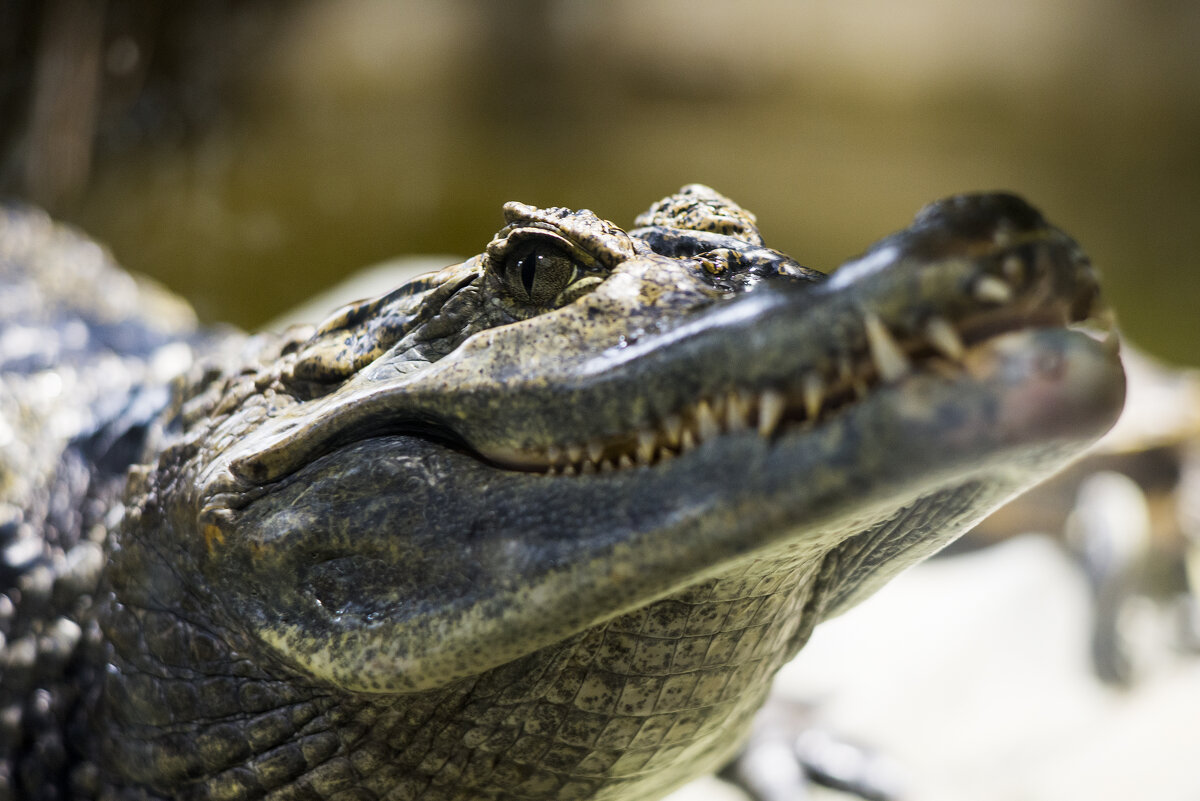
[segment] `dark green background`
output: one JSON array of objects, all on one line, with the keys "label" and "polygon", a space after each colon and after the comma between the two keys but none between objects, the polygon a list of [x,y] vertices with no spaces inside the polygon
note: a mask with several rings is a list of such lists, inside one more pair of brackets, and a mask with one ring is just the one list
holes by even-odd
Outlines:
[{"label": "dark green background", "polygon": [[[88,185],[60,210],[109,243],[123,264],[154,275],[190,298],[203,316],[253,327],[365,264],[404,253],[477,253],[500,224],[499,206],[506,200],[589,208],[621,224],[686,181],[707,182],[757,213],[767,242],[817,269],[830,270],[880,236],[905,224],[922,204],[939,196],[964,190],[1009,188],[1025,195],[1083,243],[1106,277],[1109,296],[1132,338],[1164,358],[1200,365],[1200,270],[1200,3],[1137,0],[1042,2],[746,2],[392,2],[266,3],[269,13],[215,15],[190,23],[189,35],[222,55],[218,80],[200,88],[208,105],[181,133],[107,146],[99,139]],[[123,63],[110,35],[103,45],[109,71]]]}]

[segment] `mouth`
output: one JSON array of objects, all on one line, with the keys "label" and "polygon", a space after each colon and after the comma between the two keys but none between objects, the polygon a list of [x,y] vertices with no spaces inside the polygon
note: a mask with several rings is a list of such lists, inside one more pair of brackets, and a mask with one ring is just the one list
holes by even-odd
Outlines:
[{"label": "mouth", "polygon": [[[607,313],[587,297],[549,317],[476,333],[450,354],[410,380],[380,368],[350,381],[342,391],[312,403],[243,440],[207,472],[206,484],[213,493],[272,483],[313,458],[361,440],[395,432],[417,436],[469,455],[494,469],[536,477],[568,477],[649,470],[687,458],[711,441],[754,438],[768,448],[818,435],[852,412],[882,412],[888,403],[915,408],[931,382],[939,382],[945,397],[969,396],[979,403],[1005,402],[1013,420],[1041,421],[1030,431],[1013,430],[1013,437],[1052,436],[1104,388],[1086,382],[1111,380],[1088,372],[1086,365],[1117,365],[1118,342],[1092,266],[1077,244],[1014,196],[980,195],[947,199],[925,209],[911,227],[886,239],[821,282],[768,281],[689,312],[671,313],[666,328],[630,322],[627,340],[619,316],[596,325],[593,312]],[[1066,360],[1050,384],[1038,370],[1057,360]],[[595,340],[620,343],[593,348]]]},{"label": "mouth", "polygon": [[[533,447],[478,446],[479,454],[501,467],[551,476],[581,476],[654,467],[685,455],[714,438],[752,433],[766,441],[815,429],[854,406],[868,402],[882,387],[901,388],[916,377],[930,376],[955,381],[979,379],[992,368],[994,351],[1029,342],[1022,335],[1039,330],[1058,330],[1093,339],[1107,357],[1116,361],[1119,345],[1110,311],[1101,300],[1093,268],[1076,245],[1061,234],[1047,238],[1044,234],[1019,242],[1007,241],[948,261],[953,278],[937,275],[884,299],[879,291],[843,306],[836,322],[827,317],[807,330],[805,353],[816,355],[769,380],[739,385],[735,380],[616,434]],[[819,304],[852,290],[858,272],[877,275],[905,257],[884,246],[845,266],[825,283],[810,289]]]}]

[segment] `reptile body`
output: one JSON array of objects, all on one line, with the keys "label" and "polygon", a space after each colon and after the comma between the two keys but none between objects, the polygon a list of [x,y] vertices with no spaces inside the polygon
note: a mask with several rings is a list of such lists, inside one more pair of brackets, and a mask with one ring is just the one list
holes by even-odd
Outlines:
[{"label": "reptile body", "polygon": [[[3,314],[4,370],[4,567],[0,799],[652,799],[733,755],[776,670],[800,649],[816,623],[857,603],[898,571],[935,551],[1011,496],[1060,468],[1113,423],[1124,393],[1114,339],[1074,330],[1102,312],[1094,272],[1077,245],[1013,195],[972,195],[943,200],[828,279],[763,244],[752,215],[706,187],[691,186],[653,206],[628,232],[585,211],[506,204],[506,224],[481,255],[277,337],[199,330],[165,293],[133,282],[85,239],[23,208],[6,211],[0,233]],[[100,315],[97,304],[109,280],[128,287],[127,305]]]}]

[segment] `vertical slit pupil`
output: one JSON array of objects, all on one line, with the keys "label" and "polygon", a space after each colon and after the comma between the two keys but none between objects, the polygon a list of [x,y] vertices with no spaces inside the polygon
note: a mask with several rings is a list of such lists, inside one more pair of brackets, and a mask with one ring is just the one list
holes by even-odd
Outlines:
[{"label": "vertical slit pupil", "polygon": [[522,283],[525,288],[528,295],[532,298],[534,282],[537,268],[538,256],[536,253],[530,253],[520,260],[519,264]]}]

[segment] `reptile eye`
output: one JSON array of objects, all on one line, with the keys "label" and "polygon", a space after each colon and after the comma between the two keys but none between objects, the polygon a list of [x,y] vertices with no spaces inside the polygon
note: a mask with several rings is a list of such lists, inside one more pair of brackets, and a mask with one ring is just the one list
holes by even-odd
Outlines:
[{"label": "reptile eye", "polygon": [[505,260],[503,274],[509,291],[521,302],[539,306],[549,306],[578,275],[578,265],[559,249],[540,243],[531,242],[515,249]]}]

